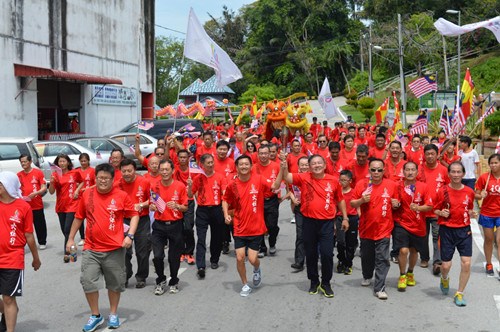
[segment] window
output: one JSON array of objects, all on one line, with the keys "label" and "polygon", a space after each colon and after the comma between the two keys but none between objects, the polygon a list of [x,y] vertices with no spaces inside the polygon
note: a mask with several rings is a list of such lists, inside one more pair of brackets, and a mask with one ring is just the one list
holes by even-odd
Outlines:
[{"label": "window", "polygon": [[21,154],[25,154],[30,155],[30,153],[28,149],[25,144],[21,144],[10,143],[6,144],[0,144],[0,160],[13,160],[18,159]]},{"label": "window", "polygon": [[94,151],[107,152],[112,151],[115,146],[113,145],[108,141],[104,139],[94,139],[90,141],[90,147],[88,147]]},{"label": "window", "polygon": [[79,155],[80,151],[70,145],[66,144],[54,143],[56,144],[47,144],[45,148],[44,155],[45,156],[56,156],[60,154],[73,155]]}]

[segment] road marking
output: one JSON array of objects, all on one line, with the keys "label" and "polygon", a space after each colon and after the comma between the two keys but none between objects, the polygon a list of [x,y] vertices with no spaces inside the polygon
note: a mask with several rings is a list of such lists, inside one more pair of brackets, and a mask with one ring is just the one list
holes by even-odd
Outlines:
[{"label": "road marking", "polygon": [[[179,276],[188,269],[184,267],[181,268],[179,268],[178,272],[178,276]],[[167,279],[167,285],[170,280],[172,278],[170,277],[168,278]]]},{"label": "road marking", "polygon": [[[471,219],[471,229],[474,241],[476,245],[484,257],[484,239],[481,232],[477,219]],[[495,255],[492,255],[492,263],[496,271],[499,267],[499,262]],[[485,267],[486,262],[484,262],[483,266]]]},{"label": "road marking", "polygon": [[500,316],[500,295],[493,295],[496,306],[497,309],[499,313],[499,318]]}]

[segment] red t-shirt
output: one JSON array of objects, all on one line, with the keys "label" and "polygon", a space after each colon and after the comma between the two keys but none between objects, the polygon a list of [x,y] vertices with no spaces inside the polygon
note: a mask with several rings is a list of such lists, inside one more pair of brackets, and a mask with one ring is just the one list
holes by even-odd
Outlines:
[{"label": "red t-shirt", "polygon": [[287,155],[287,159],[288,171],[291,173],[298,173],[299,169],[298,166],[298,160],[303,157],[307,157],[307,155],[306,154],[300,153],[297,155],[291,153]]},{"label": "red t-shirt", "polygon": [[397,183],[401,181],[404,177],[403,168],[405,164],[407,161],[403,159],[401,159],[395,166],[393,163],[390,158],[385,161],[385,166],[384,177],[393,181]]},{"label": "red t-shirt", "polygon": [[[431,199],[435,202],[436,194],[440,188],[450,183],[450,178],[449,180],[447,168],[440,164],[437,164],[435,168],[433,169],[428,168],[425,163],[419,166],[419,172],[416,180],[426,183],[428,187],[431,194]],[[427,217],[435,217],[433,210],[427,213]]]},{"label": "red t-shirt", "polygon": [[161,180],[162,178],[160,174],[158,174],[155,176],[154,176],[149,173],[146,173],[142,176],[147,180],[148,180],[150,184],[150,188],[154,187],[156,182]]},{"label": "red t-shirt", "polygon": [[232,176],[231,175],[235,174],[235,165],[234,160],[230,158],[225,158],[224,160],[220,160],[217,156],[214,159],[214,171],[223,175],[228,178]]},{"label": "red t-shirt", "polygon": [[216,145],[214,144],[209,148],[206,147],[204,143],[202,144],[197,145],[196,154],[195,159],[199,162],[200,159],[203,154],[208,154],[212,155],[215,159],[216,153]]},{"label": "red t-shirt", "polygon": [[[383,149],[376,148],[378,147],[374,147],[370,149],[369,152],[370,157],[379,159],[383,160],[383,156],[385,152],[385,147],[381,148]],[[386,154],[389,155],[389,154],[390,153]]]},{"label": "red t-shirt", "polygon": [[309,132],[312,133],[314,139],[316,139],[321,129],[321,125],[319,124],[314,124],[314,123],[310,125]]},{"label": "red t-shirt", "polygon": [[81,178],[84,183],[82,190],[86,189],[96,184],[95,175],[95,169],[91,167],[89,167],[85,170],[81,169],[81,167],[80,167],[76,169],[80,174]]},{"label": "red t-shirt", "polygon": [[0,269],[24,269],[24,248],[27,242],[26,240],[25,233],[33,233],[33,216],[31,208],[29,204],[21,199],[16,199],[9,204],[7,204],[0,202]]},{"label": "red t-shirt", "polygon": [[327,174],[326,173],[322,179],[315,179],[310,172],[305,173],[292,173],[293,182],[292,183],[300,188],[301,194],[301,213],[305,216],[311,218],[323,220],[329,220],[335,217],[337,210],[337,204],[344,199],[341,188],[337,177]]},{"label": "red t-shirt", "polygon": [[[500,178],[497,179],[492,173],[490,177],[489,173],[483,173],[478,179],[475,186],[477,191],[487,189],[487,196],[483,199],[481,207],[481,214],[488,217],[498,217],[500,213]],[[487,183],[488,188],[486,188],[486,181]]]},{"label": "red t-shirt", "polygon": [[438,225],[444,225],[451,228],[461,228],[470,225],[470,219],[468,211],[473,209],[475,195],[473,190],[466,186],[459,190],[454,189],[447,185],[440,189],[436,195],[434,209],[439,210],[446,209],[450,209],[450,215],[448,218],[438,217]]},{"label": "red t-shirt", "polygon": [[114,185],[115,185],[119,182],[122,177],[122,174],[120,169],[114,169],[114,176],[113,181]]},{"label": "red t-shirt", "polygon": [[[372,190],[370,202],[361,205],[361,214],[359,224],[359,236],[366,239],[377,240],[390,237],[393,227],[393,222],[391,198],[399,199],[397,184],[392,181],[384,178],[380,184],[372,184],[371,186]],[[368,187],[369,180],[367,179],[358,182],[355,188],[352,199],[355,200],[361,198],[363,193]]]},{"label": "red t-shirt", "polygon": [[198,206],[213,206],[220,205],[222,200],[222,194],[226,189],[227,183],[226,176],[223,174],[214,172],[212,176],[208,177],[204,175],[200,175],[196,177],[193,181],[192,190],[193,194],[197,194],[196,199]]},{"label": "red t-shirt", "polygon": [[340,160],[342,160],[344,162],[349,162],[354,159],[356,159],[355,150],[354,148],[349,151],[348,151],[345,149],[341,149],[340,154]]},{"label": "red t-shirt", "polygon": [[408,186],[405,187],[403,180],[399,184],[399,193],[401,206],[394,212],[394,220],[410,233],[421,237],[426,235],[426,226],[425,213],[414,211],[410,209],[410,204],[414,203],[420,206],[425,205],[432,207],[433,203],[425,183],[419,182],[417,181],[414,187]]},{"label": "red t-shirt", "polygon": [[[32,168],[30,172],[26,173],[24,170],[17,173],[17,175],[20,181],[22,194],[23,196],[27,196],[34,192],[39,191],[42,185],[46,183],[43,172],[38,169]],[[39,210],[44,208],[42,199],[42,195],[38,195],[32,199],[28,203],[32,210]]]},{"label": "red t-shirt", "polygon": [[[258,174],[262,176],[270,185],[271,186],[274,182],[276,179],[280,169],[280,165],[276,162],[270,161],[270,163],[266,166],[264,166],[259,163],[254,164],[253,169],[253,175],[251,176],[254,176]],[[276,194],[271,191],[266,191],[264,194],[264,198],[269,198],[275,195]]]},{"label": "red t-shirt", "polygon": [[95,187],[85,191],[79,203],[78,209],[74,217],[81,219],[86,219],[85,241],[84,250],[90,250],[100,252],[108,252],[122,247],[124,236],[123,218],[131,218],[138,215],[127,193],[115,187],[108,193],[104,194],[99,193]]},{"label": "red t-shirt", "polygon": [[325,173],[338,177],[339,177],[341,171],[347,169],[348,163],[348,161],[339,159],[338,161],[332,161],[329,157],[326,161],[326,168]]},{"label": "red t-shirt", "polygon": [[256,236],[263,235],[267,230],[264,220],[264,193],[269,192],[271,188],[271,184],[266,181],[266,179],[259,175],[252,175],[248,181],[244,182],[237,177],[229,183],[223,197],[224,201],[234,208],[233,229],[233,236]]},{"label": "red t-shirt", "polygon": [[[119,183],[118,187],[129,195],[133,204],[138,204],[143,203],[148,201],[150,197],[150,183],[147,179],[137,174],[135,180],[130,183],[127,182],[122,178]],[[143,208],[139,213],[140,216],[145,216],[149,214],[149,210],[147,208]]]},{"label": "red t-shirt", "polygon": [[57,179],[54,183],[55,188],[57,197],[55,209],[57,213],[70,212],[76,212],[78,208],[79,199],[74,199],[74,194],[78,186],[82,181],[80,174],[77,170],[70,170],[60,177],[55,171],[52,175]]},{"label": "red t-shirt", "polygon": [[349,170],[352,172],[353,176],[351,184],[351,187],[354,188],[357,182],[370,177],[369,170],[369,166],[368,162],[364,165],[359,165],[357,161],[358,160],[352,160],[349,164],[347,168]]},{"label": "red t-shirt", "polygon": [[449,157],[447,153],[446,153],[442,155],[442,160],[448,164],[448,165],[456,161],[460,161],[461,159],[461,157],[459,155],[453,154],[451,158]]},{"label": "red t-shirt", "polygon": [[310,143],[304,142],[302,146],[302,150],[301,151],[304,155],[309,156],[317,153],[317,149],[318,147],[316,143],[312,142]]},{"label": "red t-shirt", "polygon": [[[347,192],[343,192],[343,196],[346,204],[347,214],[350,216],[358,216],[357,209],[352,207],[350,204],[354,190],[352,189]],[[338,216],[342,216],[342,214],[340,210],[338,210],[336,215]]]},{"label": "red t-shirt", "polygon": [[330,158],[330,153],[328,148],[323,148],[325,149],[318,148],[315,153],[323,157],[325,161]]},{"label": "red t-shirt", "polygon": [[[181,181],[174,180],[169,186],[165,186],[162,181],[158,181],[152,189],[156,193],[162,198],[165,203],[172,201],[180,205],[188,205],[188,200],[186,187]],[[168,221],[175,221],[183,218],[183,212],[166,207],[162,214],[157,210],[154,215],[155,219],[159,220]]]},{"label": "red t-shirt", "polygon": [[407,155],[407,161],[411,161],[417,164],[417,165],[421,165],[422,164],[424,160],[424,156],[423,149],[421,148],[418,149],[420,150],[414,151],[411,147],[406,151]]}]

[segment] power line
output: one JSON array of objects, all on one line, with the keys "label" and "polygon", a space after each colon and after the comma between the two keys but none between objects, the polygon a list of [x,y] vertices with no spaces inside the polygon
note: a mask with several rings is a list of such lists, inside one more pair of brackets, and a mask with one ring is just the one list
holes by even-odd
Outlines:
[{"label": "power line", "polygon": [[156,27],[162,28],[166,30],[167,30],[181,34],[186,35],[186,33],[181,31],[177,30],[162,26],[163,25],[155,24]]}]

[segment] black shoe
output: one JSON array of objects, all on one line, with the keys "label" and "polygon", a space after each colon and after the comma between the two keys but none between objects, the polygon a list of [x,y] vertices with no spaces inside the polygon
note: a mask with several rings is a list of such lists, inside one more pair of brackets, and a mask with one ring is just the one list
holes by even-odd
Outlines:
[{"label": "black shoe", "polygon": [[311,285],[309,289],[309,294],[312,295],[318,294],[318,290],[320,287],[319,283],[317,282],[315,282],[311,281]]},{"label": "black shoe", "polygon": [[145,288],[146,284],[145,281],[137,281],[135,288],[139,289],[144,288]]},{"label": "black shoe", "polygon": [[203,268],[199,268],[197,272],[197,275],[199,279],[204,279],[205,277],[205,269]]},{"label": "black shoe", "polygon": [[438,276],[441,272],[441,264],[437,263],[434,263],[433,266],[433,275]]},{"label": "black shoe", "polygon": [[319,286],[319,290],[321,290],[321,291],[325,297],[329,298],[333,298],[334,297],[334,293],[331,287],[330,283],[326,284],[322,284]]},{"label": "black shoe", "polygon": [[223,242],[222,253],[223,254],[227,255],[227,253],[228,255],[230,250],[229,247],[229,242]]},{"label": "black shoe", "polygon": [[293,272],[299,272],[303,270],[304,270],[304,266],[300,264],[294,263],[292,265],[291,263],[291,268],[295,269],[296,271]]},{"label": "black shoe", "polygon": [[211,269],[218,269],[219,265],[217,262],[212,262],[211,265]]},{"label": "black shoe", "polygon": [[344,273],[345,267],[340,261],[337,264],[336,269],[338,274],[339,273]]}]

